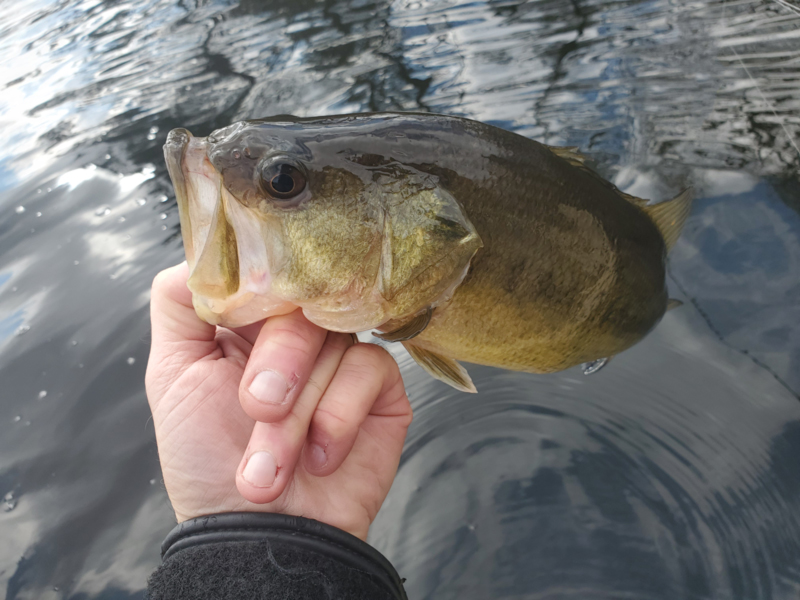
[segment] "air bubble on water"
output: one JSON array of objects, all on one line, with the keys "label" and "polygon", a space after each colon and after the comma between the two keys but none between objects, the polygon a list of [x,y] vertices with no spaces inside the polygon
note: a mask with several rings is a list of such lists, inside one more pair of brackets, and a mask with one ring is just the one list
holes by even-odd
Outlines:
[{"label": "air bubble on water", "polygon": [[96,210],[94,214],[97,216],[106,216],[111,213],[111,208],[107,205],[105,205],[100,207]]},{"label": "air bubble on water", "polygon": [[156,126],[152,126],[149,130],[147,137],[148,140],[154,140],[159,130],[160,129]]},{"label": "air bubble on water", "polygon": [[47,187],[46,190],[47,193],[50,193],[52,191],[52,187]]},{"label": "air bubble on water", "polygon": [[168,216],[167,213],[161,213],[159,216],[161,220],[163,220],[167,219]]},{"label": "air bubble on water", "polygon": [[70,345],[74,347],[78,345],[78,341],[76,340],[72,340],[70,343]]},{"label": "air bubble on water", "polygon": [[106,161],[111,159],[111,156],[108,152],[105,156]]},{"label": "air bubble on water", "polygon": [[139,206],[142,206],[146,204],[146,199],[144,198],[140,198],[136,200],[136,204]]},{"label": "air bubble on water", "polygon": [[188,85],[184,87],[185,92],[186,91],[190,91],[192,89],[190,85]]},{"label": "air bubble on water", "polygon": [[24,324],[23,324],[15,332],[17,336],[19,336],[23,335],[29,331],[30,329],[30,325]]},{"label": "air bubble on water", "polygon": [[167,195],[163,194],[161,195],[160,195],[158,199],[160,203],[166,203],[169,199],[169,197]]},{"label": "air bubble on water", "polygon": [[128,357],[126,362],[127,362],[128,365],[133,365],[135,362],[135,358],[133,357]]},{"label": "air bubble on water", "polygon": [[42,216],[42,212],[38,211],[37,211],[35,216],[37,217],[41,217]]},{"label": "air bubble on water", "polygon": [[21,214],[25,212],[25,210],[26,210],[24,206],[19,206],[17,207],[16,207],[15,211],[17,214]]},{"label": "air bubble on water", "polygon": [[167,230],[167,226],[166,225],[162,225],[161,230],[163,231]]},{"label": "air bubble on water", "polygon": [[157,480],[154,478],[149,480],[150,485],[155,485]]},{"label": "air bubble on water", "polygon": [[47,391],[45,390],[41,390],[38,395],[39,400],[44,399],[47,395]]},{"label": "air bubble on water", "polygon": [[36,190],[37,195],[38,194],[41,194],[42,193],[42,189],[40,188]]},{"label": "air bubble on water", "polygon": [[118,221],[119,222],[121,223],[126,221],[126,218],[123,216],[119,218]]},{"label": "air bubble on water", "polygon": [[21,417],[22,416],[18,415],[14,417],[13,422],[15,422],[16,423],[21,421]]},{"label": "air bubble on water", "polygon": [[79,265],[80,263],[80,261],[78,260],[74,260],[73,263],[75,265]]},{"label": "air bubble on water", "polygon": [[17,500],[12,490],[4,495],[3,500],[3,508],[5,512],[9,512],[14,509],[17,505]]}]

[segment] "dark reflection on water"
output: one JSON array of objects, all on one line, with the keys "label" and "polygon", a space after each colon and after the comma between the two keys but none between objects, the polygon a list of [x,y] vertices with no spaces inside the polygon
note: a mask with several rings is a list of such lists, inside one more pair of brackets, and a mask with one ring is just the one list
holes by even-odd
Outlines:
[{"label": "dark reflection on water", "polygon": [[480,395],[467,397],[427,378],[397,349],[416,414],[396,484],[372,531],[372,542],[398,566],[412,598],[796,598],[800,593],[800,265],[800,9],[785,0],[728,2],[559,0],[475,2],[115,2],[39,0],[16,5],[0,17],[3,146],[0,150],[0,482],[0,587],[8,598],[139,599],[172,518],[160,476],[142,381],[148,345],[147,294],[152,275],[182,258],[176,209],[159,149],[169,128],[186,125],[201,135],[237,119],[284,113],[306,115],[391,109],[448,112],[487,121],[552,144],[578,145],[596,161],[597,169],[631,193],[661,199],[692,180],[700,196],[670,262],[671,286],[687,306],[669,314],[651,336],[590,379],[573,372],[536,377],[471,367]]}]

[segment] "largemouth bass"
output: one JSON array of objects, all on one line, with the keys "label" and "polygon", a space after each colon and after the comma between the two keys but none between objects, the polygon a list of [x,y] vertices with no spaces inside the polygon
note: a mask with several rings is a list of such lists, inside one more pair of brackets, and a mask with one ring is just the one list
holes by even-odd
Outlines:
[{"label": "largemouth bass", "polygon": [[691,190],[658,205],[622,193],[583,164],[583,158],[571,148],[554,148],[498,128],[462,118],[417,113],[382,113],[312,118],[282,116],[233,124],[201,139],[180,128],[170,132],[164,149],[177,200],[195,310],[207,322],[235,328],[301,308],[309,320],[332,331],[353,332],[377,329],[385,340],[402,342],[413,358],[434,376],[464,391],[476,391],[461,361],[538,373],[553,372],[586,362],[588,372],[644,338],[669,308],[664,276],[667,251],[677,239],[691,206]]}]

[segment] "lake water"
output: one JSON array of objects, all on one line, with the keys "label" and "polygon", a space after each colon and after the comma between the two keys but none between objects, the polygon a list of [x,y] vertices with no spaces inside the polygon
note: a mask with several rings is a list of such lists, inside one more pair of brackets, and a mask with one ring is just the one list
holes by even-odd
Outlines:
[{"label": "lake water", "polygon": [[139,599],[173,519],[160,474],[143,381],[149,338],[149,282],[159,270],[183,260],[177,209],[160,150],[169,129],[184,125],[200,136],[236,120],[286,113],[302,116],[382,110],[433,111],[483,120],[553,145],[577,145],[594,160],[597,169],[628,192],[663,200],[691,182],[699,195],[682,237],[670,256],[669,287],[685,306],[668,314],[652,335],[589,378],[576,369],[543,377],[472,366],[470,372],[481,393],[470,397],[431,379],[395,347],[416,413],[397,480],[371,532],[371,542],[394,562],[412,599],[797,599],[800,591],[800,7],[791,0],[672,0],[404,1],[48,1],[6,2],[0,17],[0,489],[0,588],[8,599]]}]

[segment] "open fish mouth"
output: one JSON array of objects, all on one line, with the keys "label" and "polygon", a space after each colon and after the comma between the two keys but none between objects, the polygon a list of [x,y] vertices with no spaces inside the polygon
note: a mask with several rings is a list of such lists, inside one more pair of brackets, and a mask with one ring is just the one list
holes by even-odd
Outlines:
[{"label": "open fish mouth", "polygon": [[188,286],[193,294],[193,302],[198,315],[209,323],[234,327],[248,324],[270,316],[289,312],[296,307],[270,294],[271,283],[269,259],[262,229],[258,220],[224,188],[221,175],[209,159],[208,153],[211,145],[207,138],[194,137],[188,130],[181,128],[170,131],[164,149],[167,167],[175,189],[185,253],[190,272]]}]

